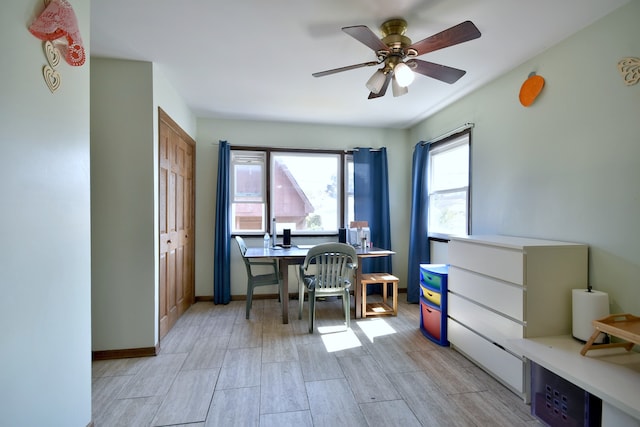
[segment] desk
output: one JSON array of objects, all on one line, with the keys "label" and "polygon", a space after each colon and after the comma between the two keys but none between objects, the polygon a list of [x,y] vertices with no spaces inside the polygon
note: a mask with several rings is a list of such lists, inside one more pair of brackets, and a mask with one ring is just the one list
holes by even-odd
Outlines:
[{"label": "desk", "polygon": [[[304,249],[293,246],[289,248],[282,248],[280,247],[265,249],[261,247],[248,247],[244,256],[247,258],[273,258],[278,260],[283,282],[283,294],[286,300],[282,302],[282,315],[284,324],[288,324],[288,304],[289,286],[288,282],[289,270],[289,265],[302,264],[308,251],[307,247]],[[361,318],[362,312],[361,280],[362,268],[362,264],[359,260],[356,272],[354,292],[355,304],[355,318]],[[360,248],[356,248],[356,252],[359,259],[370,257],[388,256],[395,254],[395,252],[374,247],[366,250]]]}]

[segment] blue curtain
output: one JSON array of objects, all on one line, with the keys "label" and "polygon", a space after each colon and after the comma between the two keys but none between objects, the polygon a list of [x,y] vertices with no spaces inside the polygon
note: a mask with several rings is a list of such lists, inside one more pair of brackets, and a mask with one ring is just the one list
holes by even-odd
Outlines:
[{"label": "blue curtain", "polygon": [[229,217],[229,210],[230,196],[229,192],[230,170],[230,145],[225,141],[220,141],[219,147],[217,187],[216,206],[215,239],[214,244],[214,284],[213,295],[215,304],[228,304],[231,298],[230,293],[230,245],[231,235]]},{"label": "blue curtain", "polygon": [[[356,148],[353,153],[354,167],[354,207],[355,221],[368,221],[371,233],[371,240],[374,246],[385,249],[391,249],[388,178],[387,157],[386,147],[378,150],[373,150],[369,148]],[[391,257],[373,257],[363,260],[363,273],[382,272],[392,273]]]},{"label": "blue curtain", "polygon": [[428,154],[430,147],[429,143],[420,142],[415,147],[413,156],[412,175],[412,190],[410,224],[409,244],[408,259],[409,257],[408,268],[407,301],[411,303],[419,303],[419,285],[420,281],[419,264],[430,262],[430,250],[428,238],[428,182],[427,178],[428,166]]}]

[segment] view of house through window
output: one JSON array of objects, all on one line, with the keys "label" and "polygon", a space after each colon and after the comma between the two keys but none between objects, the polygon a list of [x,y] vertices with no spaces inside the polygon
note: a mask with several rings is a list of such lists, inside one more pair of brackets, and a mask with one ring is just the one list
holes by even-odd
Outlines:
[{"label": "view of house through window", "polygon": [[[231,150],[231,206],[232,232],[271,232],[271,218],[275,218],[277,231],[287,228],[296,234],[319,234],[336,233],[339,228],[353,218],[353,165],[351,157],[340,152],[315,152],[308,150],[291,152],[275,150],[256,151]],[[341,177],[346,173],[345,180]]]},{"label": "view of house through window", "polygon": [[464,235],[468,234],[469,194],[469,132],[442,143],[437,143],[429,153],[429,206],[428,210],[429,224],[429,234]]},{"label": "view of house through window", "polygon": [[257,231],[264,230],[267,223],[266,208],[266,190],[265,186],[266,168],[266,153],[254,151],[231,151],[231,196],[231,206],[232,230],[238,230]]}]

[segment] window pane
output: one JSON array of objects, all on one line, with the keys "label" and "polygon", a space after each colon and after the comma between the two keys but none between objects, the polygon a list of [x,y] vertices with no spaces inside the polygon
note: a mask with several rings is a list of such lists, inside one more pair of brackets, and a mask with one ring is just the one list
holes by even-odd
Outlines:
[{"label": "window pane", "polygon": [[339,155],[327,154],[284,154],[274,153],[272,157],[272,177],[271,208],[277,222],[277,229],[289,228],[298,231],[337,231],[339,222],[339,203],[341,195],[338,178],[340,170]]},{"label": "window pane", "polygon": [[232,228],[232,232],[245,231],[266,231],[265,210],[265,203],[231,203],[231,217],[233,221]]},{"label": "window pane", "polygon": [[263,232],[266,228],[266,213],[265,182],[266,176],[265,169],[266,153],[255,151],[231,151],[231,204],[232,232],[245,231],[256,231]]},{"label": "window pane", "polygon": [[236,202],[243,201],[247,202],[254,201],[263,201],[262,187],[263,189],[262,180],[263,173],[262,170],[262,165],[254,164],[241,164],[234,167],[234,199]]},{"label": "window pane", "polygon": [[429,192],[428,223],[429,234],[465,235],[469,230],[469,209],[468,200],[470,156],[469,133],[465,133],[446,142],[437,145],[429,154],[429,181],[428,188]]},{"label": "window pane", "polygon": [[431,155],[431,183],[429,191],[434,192],[454,188],[459,188],[468,186],[468,182],[469,176],[468,172],[469,168],[469,148],[468,144],[463,144]]},{"label": "window pane", "polygon": [[353,156],[347,156],[345,185],[347,186],[346,190],[346,213],[345,226],[346,226],[355,220],[354,207],[354,169]]},{"label": "window pane", "polygon": [[265,184],[265,165],[266,153],[254,151],[231,151],[231,196],[233,202],[265,202]]},{"label": "window pane", "polygon": [[464,235],[467,233],[467,191],[460,191],[458,192],[436,193],[429,196],[429,233]]}]

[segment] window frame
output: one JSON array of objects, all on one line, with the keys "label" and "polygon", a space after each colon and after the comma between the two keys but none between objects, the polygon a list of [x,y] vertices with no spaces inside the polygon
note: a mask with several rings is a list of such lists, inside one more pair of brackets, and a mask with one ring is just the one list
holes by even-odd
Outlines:
[{"label": "window frame", "polygon": [[[235,219],[234,204],[260,205],[262,210],[263,222],[262,227],[268,227],[268,223],[265,213],[266,201],[268,194],[266,187],[265,177],[268,172],[267,157],[264,152],[256,150],[243,150],[241,151],[232,151],[230,162],[231,167],[230,174],[230,218]],[[240,165],[251,165],[256,163],[260,168],[260,192],[251,199],[251,196],[245,195],[243,196],[250,200],[242,200],[243,195],[238,194],[236,183],[237,175],[236,167]],[[236,155],[236,153],[244,153],[248,153],[244,156],[241,154]],[[233,230],[234,226],[232,223],[231,227]]]},{"label": "window frame", "polygon": [[[428,162],[427,171],[428,192],[427,197],[428,201],[433,194],[441,194],[453,191],[455,189],[451,188],[445,190],[431,191],[431,169],[432,155],[435,150],[439,155],[448,150],[443,147],[451,144],[450,150],[456,148],[460,145],[468,145],[468,174],[466,190],[466,220],[465,231],[466,235],[471,235],[471,218],[472,206],[471,201],[472,179],[472,139],[471,128],[453,134],[432,143],[429,150],[427,162]],[[433,241],[448,242],[451,237],[459,234],[454,234],[438,232],[431,232],[429,225],[431,210],[431,205],[429,202],[428,207],[427,218],[428,240]],[[466,137],[466,143],[458,144],[456,140]],[[457,191],[466,187],[456,187]]]},{"label": "window frame", "polygon": [[[259,231],[234,230],[234,218],[231,211],[232,209],[231,203],[229,207],[230,211],[229,219],[231,223],[232,235],[249,236],[261,236],[266,232],[271,232],[270,218],[272,218],[272,184],[273,179],[272,172],[273,154],[291,154],[298,155],[302,154],[319,155],[338,155],[337,180],[340,187],[340,193],[338,209],[338,228],[344,228],[348,221],[347,203],[348,191],[348,181],[346,176],[348,168],[346,162],[353,161],[352,150],[335,150],[292,148],[268,147],[246,146],[230,146],[231,153],[235,151],[239,152],[244,151],[260,152],[265,154],[265,176],[262,184],[265,190],[265,220],[264,228]],[[337,235],[338,230],[318,231],[310,231],[292,230],[292,235],[316,237],[333,236]]]}]

